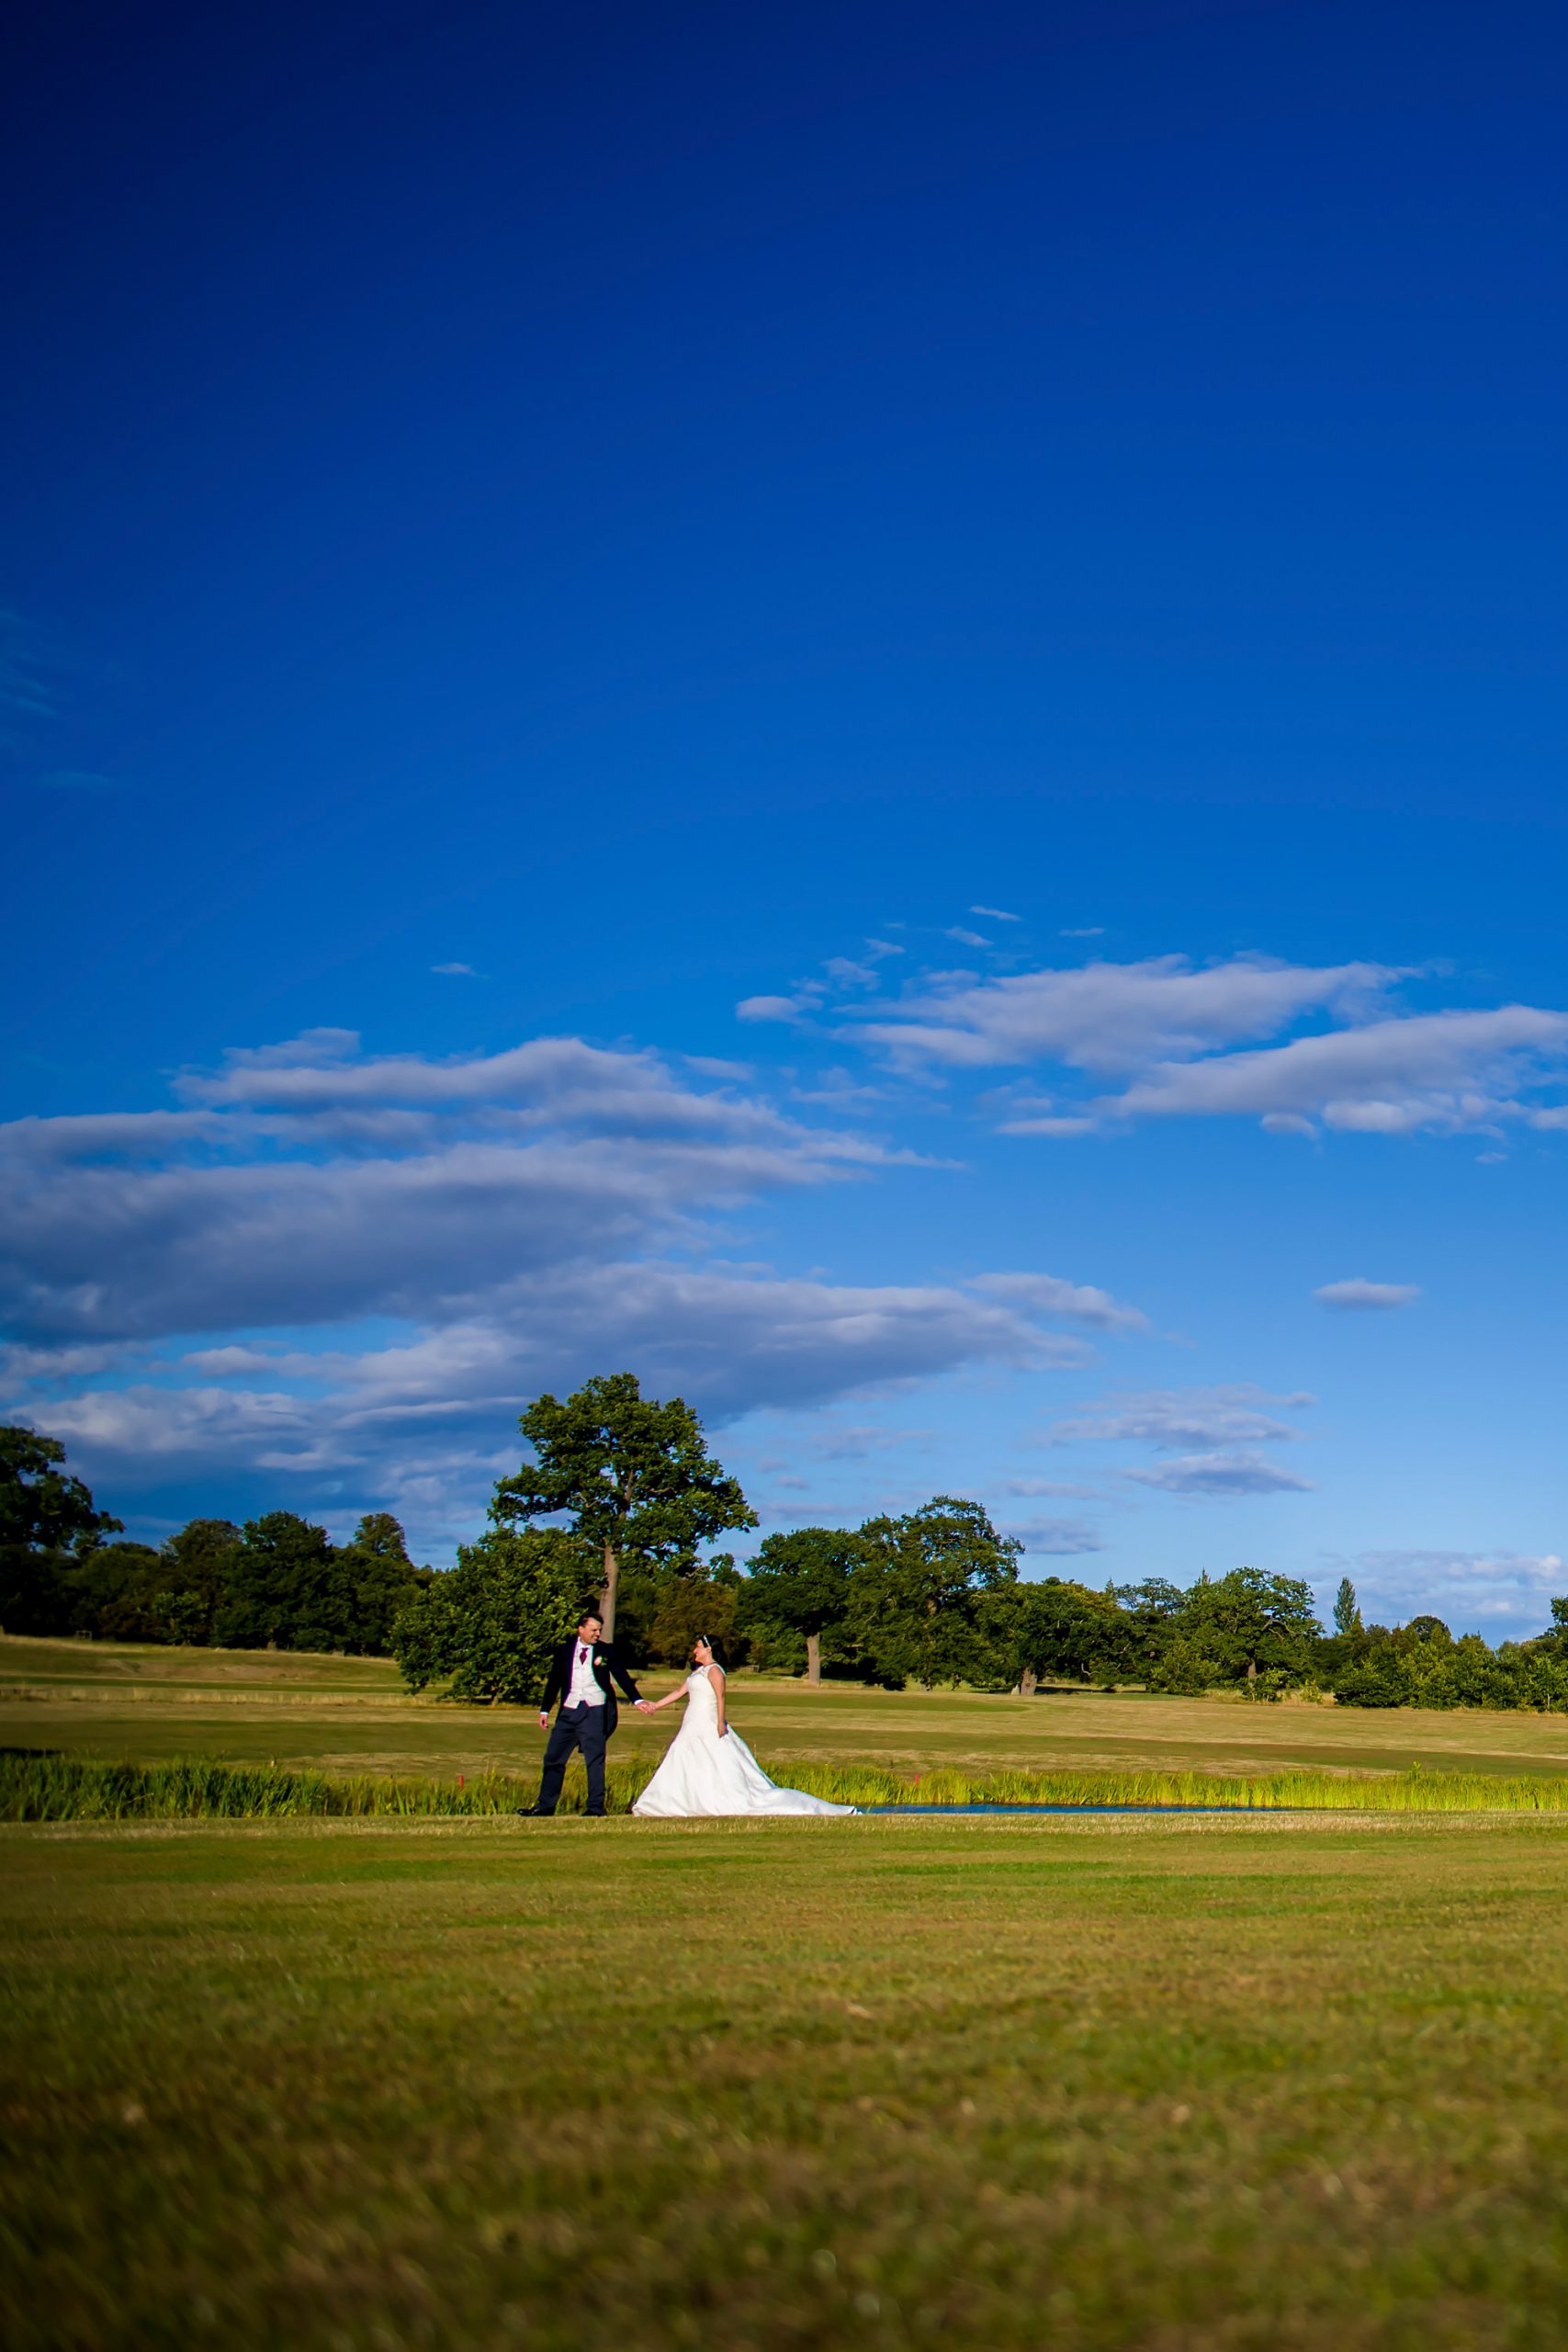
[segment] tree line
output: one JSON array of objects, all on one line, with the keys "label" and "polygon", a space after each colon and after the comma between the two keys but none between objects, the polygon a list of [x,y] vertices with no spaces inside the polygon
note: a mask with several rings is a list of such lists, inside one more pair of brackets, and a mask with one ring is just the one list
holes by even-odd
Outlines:
[{"label": "tree line", "polygon": [[85,1484],[64,1469],[65,1450],[59,1441],[19,1426],[0,1427],[0,1627],[9,1634],[93,1636],[146,1643],[389,1654],[396,1618],[434,1573],[410,1561],[400,1523],[389,1513],[367,1514],[347,1544],[333,1544],[325,1530],[288,1510],[270,1511],[240,1526],[222,1519],[195,1519],[160,1546],[110,1540],[123,1533],[123,1522],[96,1508]]},{"label": "tree line", "polygon": [[592,1602],[632,1664],[684,1664],[700,1632],[731,1662],[807,1678],[1033,1692],[1043,1682],[1191,1693],[1232,1686],[1258,1699],[1330,1692],[1341,1704],[1568,1708],[1568,1595],[1551,1602],[1552,1623],[1529,1640],[1493,1647],[1426,1614],[1394,1629],[1365,1624],[1348,1578],[1325,1630],[1307,1584],[1246,1566],[1182,1588],[1158,1577],[1096,1589],[1074,1579],[1021,1577],[1018,1544],[998,1532],[981,1503],[942,1495],[903,1515],[879,1514],[854,1530],[807,1527],[765,1537],[744,1567],[710,1548],[720,1536],[758,1525],[740,1487],[710,1454],[700,1419],[683,1401],[644,1399],[635,1374],[619,1374],[533,1402],[520,1419],[531,1456],[493,1491],[486,1532],[441,1573],[412,1564],[396,1519],[373,1513],[343,1546],[294,1513],[275,1511],[243,1525],[198,1519],[158,1548],[107,1540],[123,1531],[63,1469],[63,1447],[27,1429],[0,1430],[0,1625],[11,1632],[96,1634],[130,1639],[392,1654],[411,1688],[475,1702],[532,1703],[541,1689],[550,1652]]}]

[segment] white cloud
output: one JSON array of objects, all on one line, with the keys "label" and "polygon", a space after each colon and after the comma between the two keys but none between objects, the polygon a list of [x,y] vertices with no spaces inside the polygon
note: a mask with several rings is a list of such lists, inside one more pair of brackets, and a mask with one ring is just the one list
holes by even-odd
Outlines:
[{"label": "white cloud", "polygon": [[461,962],[449,962],[435,965],[430,967],[433,973],[440,976],[465,977],[478,977],[473,966]]},{"label": "white cloud", "polygon": [[1450,1630],[1464,1632],[1476,1618],[1512,1623],[1521,1634],[1543,1629],[1549,1620],[1551,1598],[1568,1590],[1568,1564],[1558,1553],[1521,1554],[1501,1549],[1490,1552],[1414,1548],[1366,1551],[1350,1563],[1359,1583],[1363,1614],[1371,1621],[1398,1622],[1421,1612],[1455,1620]]},{"label": "white cloud", "polygon": [[1052,1058],[1085,1069],[1138,1069],[1157,1054],[1194,1055],[1248,1037],[1268,1037],[1308,1012],[1326,1007],[1345,1013],[1364,1006],[1399,974],[1371,963],[1305,968],[1251,956],[1200,969],[1179,955],[1124,965],[1100,962],[984,979],[958,974],[878,1011],[860,1033],[906,1066],[995,1067]]},{"label": "white cloud", "polygon": [[967,929],[955,926],[947,929],[944,935],[963,945],[976,948],[986,948],[992,944],[988,939]]},{"label": "white cloud", "polygon": [[1416,1285],[1371,1282],[1360,1276],[1320,1285],[1313,1295],[1324,1305],[1337,1310],[1369,1311],[1399,1309],[1414,1304],[1422,1294]]},{"label": "white cloud", "polygon": [[602,1050],[574,1037],[541,1037],[494,1055],[434,1059],[419,1056],[362,1057],[352,1033],[320,1032],[305,1042],[312,1049],[275,1048],[231,1054],[219,1073],[184,1073],[177,1083],[186,1099],[211,1107],[246,1106],[260,1112],[320,1114],[349,1109],[459,1111],[468,1106],[487,1113],[486,1132],[496,1132],[499,1113],[525,1125],[633,1130],[757,1136],[784,1134],[787,1125],[767,1104],[720,1088],[702,1091],[682,1082],[657,1053]]},{"label": "white cloud", "polygon": [[[544,1039],[485,1058],[356,1057],[345,1032],[318,1032],[284,1048],[232,1055],[217,1075],[186,1075],[181,1091],[205,1102],[202,1111],[18,1124],[0,1130],[0,1301],[18,1336],[46,1343],[331,1321],[371,1314],[454,1321],[496,1286],[526,1272],[694,1242],[711,1211],[732,1209],[767,1192],[818,1185],[885,1162],[883,1148],[849,1134],[807,1128],[750,1093],[680,1080],[656,1055],[595,1049],[576,1039]],[[135,1151],[163,1166],[102,1164]]]},{"label": "white cloud", "polygon": [[113,1342],[102,1344],[86,1343],[37,1347],[0,1342],[0,1383],[15,1384],[18,1390],[28,1384],[85,1378],[109,1373],[122,1373],[141,1361],[146,1351],[140,1347]]},{"label": "white cloud", "polygon": [[781,1023],[796,1024],[816,1008],[797,998],[764,994],[752,996],[740,1001],[735,1008],[738,1019],[752,1023]]},{"label": "white cloud", "polygon": [[1568,1048],[1568,1014],[1517,1004],[1489,1011],[1407,1015],[1294,1040],[1285,1045],[1198,1061],[1156,1065],[1124,1091],[1098,1107],[1116,1118],[1233,1115],[1320,1120],[1332,1128],[1367,1133],[1406,1134],[1424,1127],[1459,1129],[1521,1114],[1521,1106],[1498,1096],[1529,1080],[1530,1059],[1556,1065]]},{"label": "white cloud", "polygon": [[1061,929],[1058,935],[1064,938],[1078,938],[1085,939],[1104,936],[1104,926],[1081,926]]},{"label": "white cloud", "polygon": [[188,1351],[178,1359],[181,1366],[188,1366],[212,1379],[226,1379],[252,1373],[265,1373],[276,1377],[289,1368],[289,1356],[293,1354],[293,1369],[310,1368],[311,1359],[276,1347],[264,1349],[241,1343]]},{"label": "white cloud", "polygon": [[[1,1357],[12,1405],[88,1450],[85,1468],[125,1489],[178,1472],[241,1465],[295,1479],[301,1508],[323,1490],[404,1501],[434,1523],[461,1505],[469,1521],[527,1396],[626,1363],[657,1394],[682,1393],[721,1419],[761,1407],[804,1409],[978,1363],[1033,1367],[1081,1362],[1085,1342],[1038,1327],[1043,1304],[1094,1322],[1122,1310],[1086,1285],[1043,1300],[938,1283],[847,1284],[716,1261],[712,1224],[772,1193],[860,1177],[900,1158],[862,1136],[807,1126],[732,1081],[735,1072],[677,1073],[660,1057],[547,1038],[482,1057],[364,1057],[349,1033],[318,1030],[283,1046],[230,1055],[219,1072],[185,1074],[186,1111],[17,1123],[0,1134],[0,1300],[20,1341]],[[909,1434],[842,1433],[860,1450]],[[394,1327],[367,1346],[366,1321]]]},{"label": "white cloud", "polygon": [[1146,1487],[1175,1494],[1259,1495],[1279,1491],[1310,1491],[1313,1483],[1254,1453],[1243,1452],[1218,1452],[1180,1456],[1145,1468],[1126,1470],[1122,1476]]},{"label": "white cloud", "polygon": [[[330,1469],[335,1478],[398,1491],[411,1442],[425,1478],[450,1464],[459,1484],[474,1461],[506,1444],[522,1405],[544,1385],[570,1386],[607,1366],[635,1365],[652,1394],[684,1394],[719,1420],[760,1406],[806,1409],[852,1393],[893,1389],[973,1361],[1026,1366],[1040,1360],[1040,1335],[1006,1310],[940,1286],[846,1286],[659,1261],[622,1261],[540,1270],[502,1287],[471,1312],[382,1346],[310,1352],[236,1345],[197,1351],[178,1361],[206,1375],[197,1386],[143,1383],[50,1397],[47,1426],[90,1448],[97,1474],[111,1471],[122,1487],[153,1472],[260,1464],[311,1480]],[[829,1432],[813,1453],[844,1459],[923,1433],[862,1430]]]},{"label": "white cloud", "polygon": [[16,1163],[130,1158],[162,1159],[181,1147],[199,1143],[222,1144],[226,1127],[215,1113],[156,1110],[145,1112],[28,1116],[0,1125],[0,1154]]},{"label": "white cloud", "polygon": [[1234,1446],[1293,1439],[1301,1433],[1263,1408],[1280,1406],[1297,1410],[1314,1401],[1303,1392],[1277,1396],[1246,1384],[1178,1390],[1159,1390],[1118,1396],[1097,1403],[1082,1414],[1055,1423],[1046,1434],[1046,1442],[1055,1445],[1087,1440],[1143,1442],[1163,1450]]},{"label": "white cloud", "polygon": [[[1103,960],[989,978],[968,972],[930,974],[902,997],[845,1014],[843,1030],[910,1077],[1055,1064],[1068,1073],[1126,1073],[1122,1091],[1089,1097],[1078,1083],[1064,1095],[1006,1090],[987,1105],[1002,1133],[1057,1139],[1158,1117],[1253,1117],[1276,1135],[1495,1132],[1511,1121],[1545,1132],[1568,1128],[1568,1103],[1538,1097],[1568,1076],[1568,1012],[1529,1005],[1408,1012],[1390,1011],[1388,992],[1411,971],[1365,961],[1314,968],[1249,956],[1206,967],[1173,955],[1121,965]],[[1324,1016],[1334,1025],[1280,1040],[1280,1033]]]},{"label": "white cloud", "polygon": [[1018,914],[992,907],[976,904],[969,908],[968,912],[980,917],[1008,922],[1019,922],[1021,919]]},{"label": "white cloud", "polygon": [[1038,1273],[1000,1272],[976,1276],[969,1286],[1032,1311],[1070,1318],[1106,1330],[1145,1330],[1149,1328],[1148,1317],[1140,1310],[1119,1303],[1101,1288],[1073,1283],[1056,1277]]}]

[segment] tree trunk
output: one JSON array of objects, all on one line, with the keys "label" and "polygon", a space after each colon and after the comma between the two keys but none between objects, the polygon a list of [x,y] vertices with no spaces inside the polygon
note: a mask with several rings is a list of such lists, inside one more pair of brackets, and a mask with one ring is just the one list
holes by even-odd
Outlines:
[{"label": "tree trunk", "polygon": [[806,1679],[808,1686],[816,1687],[821,1684],[821,1636],[819,1632],[807,1634],[806,1637],[807,1654],[807,1668]]},{"label": "tree trunk", "polygon": [[1025,1699],[1032,1698],[1036,1692],[1038,1686],[1038,1677],[1035,1669],[1032,1668],[1025,1668],[1021,1674],[1020,1695]]},{"label": "tree trunk", "polygon": [[607,1642],[614,1641],[615,1627],[615,1615],[618,1577],[618,1558],[612,1545],[606,1542],[604,1548],[604,1578],[600,1613],[603,1619],[603,1638]]}]

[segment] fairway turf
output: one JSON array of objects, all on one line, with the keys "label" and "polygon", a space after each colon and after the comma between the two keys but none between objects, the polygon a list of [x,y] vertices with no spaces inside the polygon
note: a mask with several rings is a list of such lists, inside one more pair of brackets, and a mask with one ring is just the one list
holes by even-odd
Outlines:
[{"label": "fairway turf", "polygon": [[17,2350],[169,2345],[745,2346],[1208,2347],[1531,2347],[1562,2342],[1568,2299],[1568,1827],[1549,1816],[1316,1822],[1283,1817],[1156,1823],[854,1822],[199,1825],[0,1829],[6,2294]]}]

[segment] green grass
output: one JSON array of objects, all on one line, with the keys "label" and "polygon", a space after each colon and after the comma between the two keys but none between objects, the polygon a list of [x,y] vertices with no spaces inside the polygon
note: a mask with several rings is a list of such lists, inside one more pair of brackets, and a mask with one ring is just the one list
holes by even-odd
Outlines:
[{"label": "green grass", "polygon": [[[149,1764],[9,1749],[0,1752],[0,1820],[23,1822],[187,1818],[458,1817],[515,1814],[535,1801],[538,1776],[486,1773],[456,1781],[391,1775],[337,1777],[308,1770],[189,1758]],[[1430,1771],[1359,1776],[1305,1771],[1247,1777],[1168,1772],[1114,1773],[934,1772],[910,1779],[874,1765],[807,1759],[774,1761],[780,1781],[843,1804],[961,1806],[975,1803],[1117,1806],[1166,1805],[1278,1810],[1404,1812],[1568,1811],[1568,1779]],[[647,1757],[608,1767],[605,1799],[611,1814],[626,1814],[652,1773]],[[574,1763],[563,1792],[563,1810],[581,1813],[587,1794],[581,1766]]]},{"label": "green grass", "polygon": [[[14,2161],[0,2172],[0,2300],[16,2352],[273,2346],[345,2352],[522,2346],[542,2352],[894,2352],[928,2344],[987,2352],[1527,2352],[1561,2339],[1568,2292],[1568,1727],[1543,1717],[1393,1714],[1066,1692],[1024,1701],[733,1679],[732,1713],[777,1778],[841,1800],[1221,1804],[1265,1810],[1158,1819],[525,1823],[543,1745],[533,1715],[410,1700],[385,1662],[0,1640],[0,2119]],[[612,1752],[611,1804],[629,1804],[674,1728],[627,1713]]]},{"label": "green grass", "polygon": [[13,2352],[285,2346],[310,2352],[520,2346],[586,2352],[894,2352],[926,2345],[1008,2352],[1530,2352],[1562,2341],[1568,2301],[1568,1820],[1525,1814],[1292,1822],[1267,1815],[1074,1823],[851,1821],[697,1824],[390,1820],[37,1826],[0,1828],[0,2104],[11,2161],[0,2173],[0,2264]]}]

